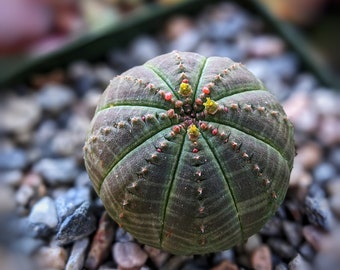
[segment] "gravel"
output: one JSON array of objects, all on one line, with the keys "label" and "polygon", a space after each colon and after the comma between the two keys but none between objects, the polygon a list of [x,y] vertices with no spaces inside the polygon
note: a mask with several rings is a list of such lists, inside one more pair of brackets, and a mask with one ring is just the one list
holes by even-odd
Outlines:
[{"label": "gravel", "polygon": [[[340,205],[340,132],[339,93],[320,84],[314,76],[303,69],[297,55],[292,52],[281,38],[264,30],[264,22],[234,4],[219,3],[202,10],[196,17],[173,17],[154,35],[144,33],[136,36],[126,47],[111,50],[98,64],[81,61],[72,62],[62,72],[59,82],[49,82],[47,74],[42,85],[32,87],[28,84],[14,85],[11,90],[3,93],[0,109],[0,206],[0,259],[13,269],[38,269],[111,269],[238,269],[308,269],[312,265],[319,269],[335,269],[333,265],[339,265]],[[110,78],[161,53],[165,53],[173,49],[192,50],[208,56],[215,55],[226,56],[243,63],[260,78],[282,103],[295,128],[297,152],[288,192],[284,202],[275,215],[260,232],[253,236],[245,243],[229,250],[203,256],[176,256],[154,248],[142,245],[110,219],[93,189],[83,164],[82,153],[83,141],[100,95]]]}]

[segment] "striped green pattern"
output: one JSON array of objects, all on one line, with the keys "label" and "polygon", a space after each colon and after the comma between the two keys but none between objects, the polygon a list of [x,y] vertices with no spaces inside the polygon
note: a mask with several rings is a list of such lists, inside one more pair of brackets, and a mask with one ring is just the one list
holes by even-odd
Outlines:
[{"label": "striped green pattern", "polygon": [[[143,65],[131,69],[113,79],[101,97],[84,146],[85,165],[97,193],[112,218],[142,243],[177,254],[203,254],[227,249],[246,240],[250,236],[258,231],[275,212],[285,196],[295,153],[292,126],[275,97],[266,90],[260,81],[243,66],[227,58],[217,57],[207,58],[194,53],[176,51],[154,58]],[[208,114],[203,104],[208,97],[219,104],[219,108],[215,114]],[[188,82],[193,92],[185,97],[178,91],[182,82]],[[199,131],[199,136],[195,138],[188,136],[188,128],[195,124]],[[209,89],[209,93],[203,93],[203,88]]]}]

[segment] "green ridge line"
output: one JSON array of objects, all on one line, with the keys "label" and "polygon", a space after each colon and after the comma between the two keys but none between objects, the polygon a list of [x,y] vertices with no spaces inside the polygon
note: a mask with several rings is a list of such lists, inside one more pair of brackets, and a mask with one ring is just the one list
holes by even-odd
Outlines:
[{"label": "green ridge line", "polygon": [[171,179],[170,185],[166,194],[165,197],[164,209],[163,210],[161,223],[160,238],[160,246],[162,249],[163,242],[164,236],[163,238],[164,232],[164,227],[166,215],[171,193],[175,180],[180,160],[181,160],[183,147],[185,142],[186,134],[187,133],[184,133],[182,142],[178,153],[179,153],[177,160],[176,160],[172,175],[170,179]]},{"label": "green ridge line", "polygon": [[[170,107],[163,106],[165,107],[156,106],[152,106],[157,104],[153,103],[141,103],[140,101],[136,101],[132,100],[133,101],[123,102],[113,103],[109,103],[106,105],[98,109],[96,112],[97,113],[110,109],[117,107],[141,107],[159,109],[164,110],[166,113],[169,108]],[[134,104],[135,103],[137,104]]]},{"label": "green ridge line", "polygon": [[232,91],[236,90],[237,92],[227,95],[221,95],[221,97],[217,96],[217,99],[216,100],[214,99],[215,102],[221,101],[222,99],[231,97],[235,95],[241,94],[242,93],[251,92],[262,91],[270,93],[269,92],[269,91],[265,89],[259,88],[260,89],[256,89],[250,88],[252,89],[236,88],[232,88],[234,89],[230,89],[228,90]]},{"label": "green ridge line", "polygon": [[202,77],[202,75],[206,66],[208,58],[205,57],[204,60],[203,64],[200,70],[198,75],[198,79],[194,92],[194,97],[192,106],[193,104],[194,106],[194,103],[197,97],[197,92],[199,84],[200,85]]},{"label": "green ridge line", "polygon": [[212,123],[222,125],[227,127],[232,128],[236,130],[252,137],[263,142],[265,144],[269,146],[276,152],[289,164],[288,160],[286,158],[283,153],[279,150],[278,146],[265,139],[264,137],[261,137],[255,134],[253,134],[241,128],[241,126],[238,126],[233,123],[229,121],[226,121],[229,123],[222,123],[215,121],[207,121],[208,123]]},{"label": "green ridge line", "polygon": [[107,176],[111,173],[115,166],[125,159],[127,155],[128,155],[142,145],[159,133],[170,127],[171,127],[172,123],[171,125],[165,127],[159,130],[152,130],[154,131],[150,133],[152,134],[146,134],[149,136],[145,136],[138,138],[140,139],[136,141],[130,145],[131,146],[125,149],[127,149],[126,151],[122,151],[120,155],[114,160],[110,166],[108,171],[105,175],[103,179],[98,188],[99,196],[101,193],[101,189],[103,184],[107,178]]},{"label": "green ridge line", "polygon": [[238,219],[241,232],[241,236],[243,242],[244,239],[244,236],[243,227],[241,222],[240,213],[236,203],[236,199],[232,189],[229,183],[228,178],[224,169],[217,156],[216,152],[215,152],[213,147],[212,147],[207,139],[204,135],[202,131],[201,134],[204,140],[208,146],[211,152],[217,163],[219,168],[223,174],[224,178],[225,181],[229,189],[232,199],[235,209],[237,213],[237,217]]},{"label": "green ridge line", "polygon": [[168,87],[170,91],[174,94],[174,97],[175,95],[177,99],[181,99],[180,98],[178,94],[172,86],[167,82],[163,73],[161,70],[159,70],[152,65],[148,64],[144,64],[143,66],[147,68],[151,71],[155,73]]}]

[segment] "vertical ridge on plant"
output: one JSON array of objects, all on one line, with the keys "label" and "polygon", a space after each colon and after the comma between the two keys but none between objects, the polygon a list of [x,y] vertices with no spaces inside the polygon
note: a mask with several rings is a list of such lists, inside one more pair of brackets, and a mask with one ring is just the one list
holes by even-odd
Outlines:
[{"label": "vertical ridge on plant", "polygon": [[152,59],[143,65],[133,68],[114,78],[101,97],[84,146],[85,165],[97,193],[113,219],[141,242],[177,254],[202,254],[227,249],[245,240],[260,229],[273,214],[285,196],[295,153],[293,137],[293,128],[275,97],[267,91],[261,82],[242,65],[224,57],[205,57],[195,53],[175,51]]}]

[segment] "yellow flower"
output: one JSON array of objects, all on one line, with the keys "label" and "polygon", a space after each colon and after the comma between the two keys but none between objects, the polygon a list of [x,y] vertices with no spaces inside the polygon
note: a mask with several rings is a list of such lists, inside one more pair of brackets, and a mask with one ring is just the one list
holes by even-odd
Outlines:
[{"label": "yellow flower", "polygon": [[202,104],[205,106],[205,111],[209,114],[215,114],[217,112],[218,108],[218,103],[212,100],[208,97],[205,103]]}]

